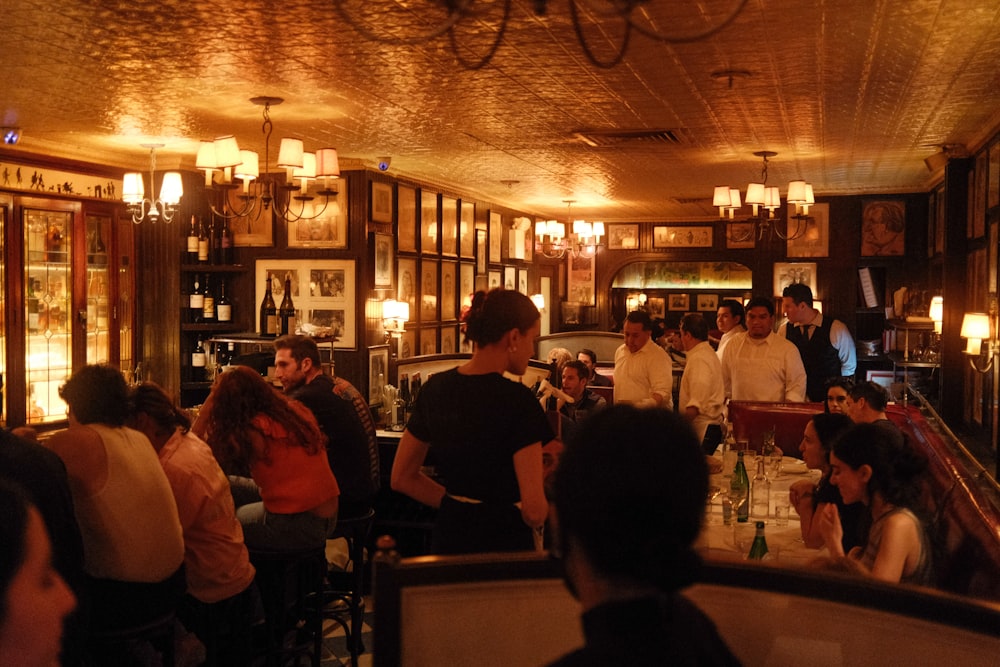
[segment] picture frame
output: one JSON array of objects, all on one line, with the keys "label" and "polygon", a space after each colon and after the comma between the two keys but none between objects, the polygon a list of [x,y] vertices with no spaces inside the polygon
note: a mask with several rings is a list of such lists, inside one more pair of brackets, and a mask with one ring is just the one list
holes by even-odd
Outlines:
[{"label": "picture frame", "polygon": [[456,320],[456,298],[457,264],[453,261],[441,261],[440,321]]},{"label": "picture frame", "polygon": [[502,271],[498,270],[489,270],[488,273],[488,288],[489,290],[501,287],[503,279]]},{"label": "picture frame", "polygon": [[801,257],[816,258],[829,256],[829,203],[813,204],[808,215],[799,222],[794,223],[790,216],[787,220],[787,232],[790,236],[799,230],[798,223],[804,227],[798,237],[786,240],[786,257]]},{"label": "picture frame", "polygon": [[398,275],[396,298],[400,301],[408,303],[411,321],[417,319],[417,260],[414,258],[399,258],[397,261],[397,277]]},{"label": "picture frame", "polygon": [[415,356],[417,349],[417,335],[415,329],[409,329],[402,332],[398,341],[397,359],[407,359]]},{"label": "picture frame", "polygon": [[717,294],[699,294],[697,297],[697,311],[702,312],[711,312],[714,314],[718,309],[719,298]]},{"label": "picture frame", "polygon": [[421,277],[420,284],[420,322],[424,323],[437,321],[438,317],[438,261],[423,259],[421,263],[420,273]]},{"label": "picture frame", "polygon": [[343,249],[348,247],[347,220],[347,192],[342,192],[335,198],[331,198],[325,208],[321,208],[321,213],[312,218],[304,217],[296,221],[290,221],[287,225],[287,248],[292,249],[310,249],[314,248],[333,249]]},{"label": "picture frame", "polygon": [[396,228],[397,252],[417,252],[416,195],[416,189],[407,186],[397,185],[397,221]]},{"label": "picture frame", "polygon": [[607,227],[607,246],[609,250],[637,250],[639,247],[639,224],[609,224]]},{"label": "picture frame", "polygon": [[487,276],[488,254],[487,230],[483,229],[475,229],[476,236],[475,257],[475,271],[477,276]]},{"label": "picture frame", "polygon": [[[235,219],[231,221],[231,228],[233,232],[233,246],[238,247],[274,247],[273,232],[275,223],[273,210],[271,211],[263,212],[258,216],[254,216]],[[237,210],[240,204],[236,204]]]},{"label": "picture frame", "polygon": [[458,317],[461,317],[461,307],[467,305],[471,305],[471,300],[473,295],[476,290],[475,281],[475,268],[472,263],[464,262],[459,265],[459,292],[458,292],[460,312]]},{"label": "picture frame", "polygon": [[421,190],[421,230],[420,249],[423,254],[439,254],[439,218],[438,197],[437,193]]},{"label": "picture frame", "polygon": [[452,354],[458,352],[459,338],[459,327],[456,325],[450,325],[446,326],[442,326],[440,330],[440,354]]},{"label": "picture frame", "polygon": [[368,368],[369,388],[368,401],[370,408],[383,407],[383,389],[386,385],[389,366],[389,360],[390,344],[381,344],[368,347]]},{"label": "picture frame", "polygon": [[568,302],[563,302],[560,309],[561,321],[562,324],[580,324],[580,313],[581,307],[579,304]]},{"label": "picture frame", "polygon": [[518,268],[518,278],[517,287],[518,291],[527,296],[530,296],[528,288],[528,268]]},{"label": "picture frame", "polygon": [[570,256],[567,260],[568,269],[567,278],[568,302],[589,306],[595,305],[595,256],[580,255],[576,257]]},{"label": "picture frame", "polygon": [[526,238],[526,233],[532,226],[529,218],[521,216],[514,218],[508,232],[508,238],[507,259],[525,260]]},{"label": "picture frame", "polygon": [[371,219],[374,222],[387,223],[392,223],[393,205],[393,188],[391,184],[372,181],[370,183],[370,203]]},{"label": "picture frame", "polygon": [[508,265],[503,267],[503,288],[509,290],[515,290],[517,286],[517,270],[515,266]]},{"label": "picture frame", "polygon": [[498,264],[502,261],[502,240],[503,234],[502,217],[500,212],[490,211],[489,216],[489,240],[489,263]]},{"label": "picture frame", "polygon": [[987,207],[990,209],[1000,205],[1000,141],[996,141],[990,146],[989,151],[988,186],[988,194]]},{"label": "picture frame", "polygon": [[753,223],[749,222],[728,222],[725,223],[726,237],[726,245],[727,249],[738,249],[747,248],[751,249],[755,247],[756,238],[757,232]]},{"label": "picture frame", "polygon": [[713,227],[709,225],[687,225],[683,226],[665,225],[658,225],[653,227],[653,248],[713,248]]},{"label": "picture frame", "polygon": [[475,226],[475,205],[473,202],[461,201],[459,211],[459,253],[462,258],[470,259],[474,259],[478,240],[477,235],[477,230]]},{"label": "picture frame", "polygon": [[656,319],[658,318],[663,319],[666,315],[666,300],[661,297],[650,297],[647,301],[647,307],[651,318]]},{"label": "picture frame", "polygon": [[534,262],[534,254],[535,234],[534,223],[529,220],[529,225],[524,234],[524,258],[526,262]]},{"label": "picture frame", "polygon": [[814,298],[818,298],[817,291],[817,264],[805,262],[785,263],[774,263],[773,280],[774,296],[780,297],[784,288],[788,285],[794,283],[806,284],[811,288]]},{"label": "picture frame", "polygon": [[388,234],[373,233],[374,273],[374,287],[392,287],[393,283],[393,237]]},{"label": "picture frame", "polygon": [[256,304],[263,300],[265,283],[269,281],[272,287],[272,296],[279,304],[284,290],[284,279],[287,274],[292,282],[292,297],[297,313],[297,321],[301,332],[319,338],[335,336],[334,347],[341,349],[357,349],[355,301],[356,289],[355,260],[302,259],[298,260],[258,259],[255,263]]},{"label": "picture frame", "polygon": [[420,355],[438,354],[438,327],[424,327],[419,330],[419,340],[420,346],[419,351]]},{"label": "picture frame", "polygon": [[905,252],[905,231],[906,225],[905,202],[897,200],[874,200],[864,202],[862,213],[861,257],[902,256]]},{"label": "picture frame", "polygon": [[669,311],[689,311],[690,295],[686,293],[679,294],[670,294],[668,297],[668,307]]},{"label": "picture frame", "polygon": [[971,238],[978,239],[985,235],[986,228],[985,219],[989,191],[988,174],[989,154],[983,150],[976,159],[975,200],[972,222],[973,222]]},{"label": "picture frame", "polygon": [[458,256],[458,203],[456,199],[452,197],[442,196],[440,202],[441,254],[445,256]]}]

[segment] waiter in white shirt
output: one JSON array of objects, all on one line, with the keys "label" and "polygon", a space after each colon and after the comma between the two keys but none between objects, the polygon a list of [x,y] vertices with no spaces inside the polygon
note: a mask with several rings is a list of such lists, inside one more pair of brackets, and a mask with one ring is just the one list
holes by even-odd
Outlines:
[{"label": "waiter in white shirt", "polygon": [[806,374],[797,348],[786,339],[774,333],[774,301],[767,297],[754,297],[748,304],[746,310],[747,332],[735,338],[725,349],[722,361],[723,378],[727,397],[733,400],[780,402],[805,402]]},{"label": "waiter in white shirt", "polygon": [[652,323],[648,313],[644,311],[633,311],[627,315],[623,329],[625,343],[616,350],[614,377],[614,403],[630,403],[638,407],[658,407],[673,410],[672,390],[673,386],[672,363],[666,352],[651,339]]}]

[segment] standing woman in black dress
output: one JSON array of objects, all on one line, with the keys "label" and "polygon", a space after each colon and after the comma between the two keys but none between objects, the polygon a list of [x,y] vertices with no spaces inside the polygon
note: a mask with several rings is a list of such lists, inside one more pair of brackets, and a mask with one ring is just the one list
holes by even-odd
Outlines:
[{"label": "standing woman in black dress", "polygon": [[[533,550],[549,510],[543,489],[542,445],[554,437],[541,407],[528,387],[504,377],[503,372],[523,375],[534,352],[534,342],[540,331],[540,313],[528,297],[516,291],[496,289],[476,294],[465,320],[466,340],[474,343],[473,357],[459,367],[433,375],[420,390],[410,420],[400,442],[391,475],[392,488],[438,510],[432,538],[432,551],[441,554]],[[430,451],[437,479],[420,472]]]}]

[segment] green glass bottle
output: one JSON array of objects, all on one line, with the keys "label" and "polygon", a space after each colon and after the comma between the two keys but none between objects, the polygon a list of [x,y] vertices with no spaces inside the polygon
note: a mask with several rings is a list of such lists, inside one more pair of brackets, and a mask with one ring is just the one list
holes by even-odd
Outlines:
[{"label": "green glass bottle", "polygon": [[739,450],[736,466],[730,484],[730,495],[731,501],[736,512],[737,522],[743,523],[748,522],[749,516],[749,497],[750,485],[744,461],[744,452]]},{"label": "green glass bottle", "polygon": [[768,549],[764,533],[765,525],[764,521],[756,521],[756,533],[748,555],[748,560],[764,560],[768,552]]}]

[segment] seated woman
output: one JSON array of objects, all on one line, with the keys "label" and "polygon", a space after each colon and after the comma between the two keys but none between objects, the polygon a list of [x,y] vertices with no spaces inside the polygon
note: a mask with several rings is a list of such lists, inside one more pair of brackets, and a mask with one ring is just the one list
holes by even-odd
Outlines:
[{"label": "seated woman", "polygon": [[848,409],[852,401],[850,393],[854,385],[853,381],[849,378],[843,377],[837,377],[829,380],[826,384],[826,391],[825,412],[829,413],[848,414]]},{"label": "seated woman", "polygon": [[325,441],[313,416],[302,404],[289,400],[250,367],[237,366],[219,376],[192,429],[208,443],[224,470],[229,473],[238,518],[243,527],[244,541],[249,549],[292,551],[322,546],[337,514],[339,489],[326,456]]},{"label": "seated woman", "polygon": [[807,547],[819,549],[823,546],[823,538],[819,531],[819,523],[815,518],[831,503],[836,505],[843,528],[842,546],[845,552],[863,543],[860,525],[864,507],[859,503],[845,505],[839,490],[830,483],[831,468],[829,458],[832,445],[835,439],[854,425],[851,419],[843,414],[818,413],[807,423],[799,449],[808,468],[820,470],[823,474],[815,485],[811,480],[800,480],[791,485],[789,492],[791,503],[800,517],[802,538]]},{"label": "seated woman", "polygon": [[[845,503],[862,502],[866,506],[871,522],[866,545],[849,550],[847,557],[857,562],[865,572],[883,581],[921,584],[929,584],[931,579],[931,543],[926,526],[918,516],[918,499],[921,489],[920,479],[926,469],[926,461],[920,459],[912,449],[892,436],[887,430],[872,424],[860,424],[853,427],[834,442],[831,458],[831,483],[839,489]],[[819,529],[826,547],[834,557],[844,557],[842,545],[843,528],[836,505],[828,504],[818,516]]]},{"label": "seated woman", "polygon": [[27,667],[41,667],[59,664],[60,642],[64,621],[76,606],[75,596],[53,566],[50,539],[41,515],[19,488],[0,481],[0,665],[19,665]]}]

